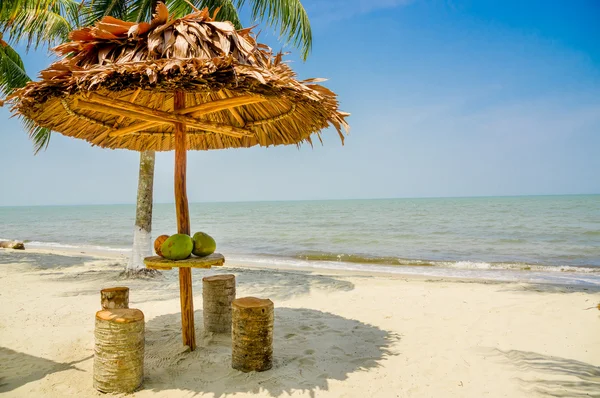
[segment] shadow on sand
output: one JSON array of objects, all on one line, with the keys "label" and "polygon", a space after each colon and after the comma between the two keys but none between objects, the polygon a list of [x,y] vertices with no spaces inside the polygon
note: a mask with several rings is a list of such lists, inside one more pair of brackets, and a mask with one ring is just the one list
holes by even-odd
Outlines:
[{"label": "shadow on sand", "polygon": [[527,391],[553,397],[578,398],[600,397],[600,368],[584,362],[565,358],[545,355],[533,352],[515,350],[503,351],[494,349],[492,353],[502,356],[524,373],[528,372],[545,373],[550,377],[538,378],[519,379]]},{"label": "shadow on sand", "polygon": [[367,324],[328,313],[304,308],[276,308],[274,332],[274,369],[259,373],[244,373],[231,369],[231,335],[220,335],[204,334],[202,323],[202,311],[195,312],[198,349],[188,353],[181,344],[180,327],[180,314],[163,315],[149,320],[146,325],[145,390],[161,391],[174,389],[195,392],[212,393],[216,397],[237,393],[257,393],[263,391],[274,397],[291,394],[295,391],[308,391],[312,397],[318,390],[328,390],[330,380],[345,380],[351,373],[376,368],[388,356],[395,355],[390,347],[399,340],[399,336]]},{"label": "shadow on sand", "polygon": [[[285,271],[232,267],[225,266],[206,270],[193,270],[193,289],[194,295],[200,295],[202,291],[202,278],[210,275],[230,273],[236,275],[238,295],[265,297],[280,301],[309,294],[313,291],[321,290],[326,292],[343,291],[350,291],[354,289],[354,284],[348,281],[334,277],[301,271]],[[98,266],[81,264],[81,268],[68,273],[55,275],[58,281],[86,281],[94,283],[98,286],[92,289],[69,291],[64,292],[63,296],[98,295],[100,289],[111,286],[120,286],[124,285],[130,287],[130,298],[132,306],[151,301],[157,301],[175,299],[179,298],[179,283],[177,270],[163,271],[160,277],[148,279],[125,279],[118,277],[123,268],[108,264]]]},{"label": "shadow on sand", "polygon": [[74,370],[83,371],[73,365],[83,362],[93,357],[91,356],[75,361],[68,363],[61,363],[15,351],[4,347],[0,347],[0,393],[11,391],[26,384],[43,378],[50,374],[67,370]]},{"label": "shadow on sand", "polygon": [[18,263],[38,269],[53,269],[80,265],[87,261],[94,260],[94,257],[84,256],[71,256],[56,254],[21,251],[0,251],[0,264]]}]

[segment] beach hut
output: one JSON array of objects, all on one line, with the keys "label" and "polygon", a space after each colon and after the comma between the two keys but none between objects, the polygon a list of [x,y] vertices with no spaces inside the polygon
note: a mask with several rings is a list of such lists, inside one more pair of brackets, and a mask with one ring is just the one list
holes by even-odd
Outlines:
[{"label": "beach hut", "polygon": [[[318,84],[322,79],[296,80],[294,71],[282,60],[282,53],[274,54],[268,46],[256,42],[250,28],[236,31],[231,23],[214,21],[206,8],[179,19],[170,18],[166,6],[159,3],[156,14],[150,23],[130,23],[107,16],[94,26],[76,30],[70,33],[70,41],[53,49],[62,58],[40,73],[40,79],[11,94],[6,100],[12,101],[12,111],[42,126],[67,136],[85,140],[96,146],[113,149],[120,148],[139,151],[175,151],[175,197],[178,233],[190,234],[190,222],[186,192],[186,151],[312,143],[313,133],[320,140],[320,130],[333,125],[343,142],[347,114],[338,110],[338,102],[335,93]],[[180,265],[145,263],[160,268],[179,267],[183,342],[193,350],[195,343],[190,261],[181,260]],[[206,267],[224,262],[221,256],[217,255],[209,259],[196,260],[197,266]]]}]

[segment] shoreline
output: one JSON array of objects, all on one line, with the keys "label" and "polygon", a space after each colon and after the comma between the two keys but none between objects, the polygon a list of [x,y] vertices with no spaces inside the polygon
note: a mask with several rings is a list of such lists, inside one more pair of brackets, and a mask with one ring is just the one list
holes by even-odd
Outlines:
[{"label": "shoreline", "polygon": [[[503,279],[495,277],[491,274],[503,272],[503,270],[485,270],[481,272],[485,275],[473,277],[458,275],[436,275],[416,273],[412,273],[404,267],[370,267],[366,269],[308,266],[291,265],[275,261],[271,264],[255,263],[247,261],[228,260],[226,255],[226,266],[243,269],[248,269],[268,271],[295,272],[348,277],[385,277],[394,280],[411,280],[426,281],[431,280],[447,282],[466,283],[536,285],[562,287],[572,291],[576,290],[589,291],[600,291],[600,274],[596,284],[568,283],[569,280],[563,281],[547,280]],[[122,265],[123,271],[129,255],[122,252],[84,249],[78,248],[30,248],[25,250],[1,249],[7,252],[12,252],[18,254],[31,253],[41,255],[54,255],[74,257],[83,256],[96,260],[108,260],[119,261]],[[526,273],[535,274],[535,271],[507,271],[517,273]],[[547,274],[553,276],[557,271],[551,271]],[[569,276],[576,273],[564,272]],[[582,276],[588,276],[585,272]],[[488,277],[484,277],[487,272]]]}]

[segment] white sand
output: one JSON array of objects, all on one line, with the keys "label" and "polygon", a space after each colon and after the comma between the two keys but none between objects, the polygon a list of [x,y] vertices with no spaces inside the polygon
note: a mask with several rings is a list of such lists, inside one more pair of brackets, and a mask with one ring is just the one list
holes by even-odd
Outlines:
[{"label": "white sand", "polygon": [[[229,264],[209,271],[193,270],[198,349],[190,354],[181,344],[178,287],[175,269],[158,280],[119,280],[122,258],[96,260],[66,253],[49,255],[29,250],[19,253],[5,250],[0,255],[0,355],[0,395],[24,397],[72,397],[103,396],[92,388],[94,314],[100,307],[99,289],[123,284],[130,287],[130,307],[142,309],[146,317],[145,382],[135,397],[247,396],[274,397],[533,397],[537,396],[578,397],[600,396],[600,310],[584,310],[600,302],[600,292],[553,286],[447,280],[353,273],[263,269]],[[250,295],[272,299],[276,307],[274,368],[268,372],[244,374],[230,368],[230,337],[203,333],[201,277],[217,273],[235,273],[238,281],[238,297]],[[63,263],[61,268],[39,268]]]}]

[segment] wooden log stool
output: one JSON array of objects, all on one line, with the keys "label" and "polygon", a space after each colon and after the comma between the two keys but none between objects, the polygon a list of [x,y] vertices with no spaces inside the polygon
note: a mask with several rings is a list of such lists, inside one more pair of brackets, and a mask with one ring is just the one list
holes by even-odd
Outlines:
[{"label": "wooden log stool", "polygon": [[232,367],[243,372],[258,371],[263,371],[272,369],[273,345],[274,306],[272,301],[268,299],[262,299],[251,297],[246,297],[233,300],[232,306]]},{"label": "wooden log stool", "polygon": [[125,309],[129,308],[129,287],[114,287],[112,288],[101,289],[101,303],[102,309]]},{"label": "wooden log stool", "polygon": [[231,333],[231,325],[232,321],[231,312],[231,305],[236,296],[235,275],[231,274],[223,274],[219,275],[209,276],[203,278],[203,315],[205,331],[216,333]]},{"label": "wooden log stool", "polygon": [[93,387],[104,393],[129,393],[134,391],[142,384],[143,376],[144,344],[144,332],[145,328],[144,315],[139,309],[104,309],[96,313],[95,328],[95,343],[93,377]]}]

